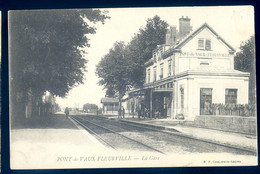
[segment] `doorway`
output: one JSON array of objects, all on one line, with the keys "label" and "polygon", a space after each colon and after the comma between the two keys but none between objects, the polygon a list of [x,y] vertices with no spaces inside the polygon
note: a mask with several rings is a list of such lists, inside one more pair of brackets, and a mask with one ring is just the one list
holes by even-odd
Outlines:
[{"label": "doorway", "polygon": [[211,115],[211,112],[210,107],[212,103],[212,88],[201,88],[200,91],[200,115]]}]

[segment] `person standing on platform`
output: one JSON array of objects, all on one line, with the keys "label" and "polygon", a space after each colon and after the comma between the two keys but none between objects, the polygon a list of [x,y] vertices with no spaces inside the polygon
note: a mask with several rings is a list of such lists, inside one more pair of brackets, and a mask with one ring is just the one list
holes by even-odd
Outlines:
[{"label": "person standing on platform", "polygon": [[69,108],[67,106],[65,109],[66,118],[68,118],[69,112]]},{"label": "person standing on platform", "polygon": [[125,117],[125,110],[123,106],[122,108],[122,115],[124,119]]},{"label": "person standing on platform", "polygon": [[122,117],[121,116],[121,108],[119,106],[118,114],[118,118]]},{"label": "person standing on platform", "polygon": [[138,114],[138,118],[140,121],[141,114],[141,110],[138,106],[137,110]]},{"label": "person standing on platform", "polygon": [[134,104],[132,104],[131,111],[133,119],[134,117]]}]

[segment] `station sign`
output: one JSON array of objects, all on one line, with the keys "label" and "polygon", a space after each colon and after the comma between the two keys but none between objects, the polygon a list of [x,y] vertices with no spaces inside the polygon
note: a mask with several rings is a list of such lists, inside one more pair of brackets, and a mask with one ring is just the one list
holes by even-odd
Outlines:
[{"label": "station sign", "polygon": [[133,96],[145,96],[145,91],[143,91],[139,90],[141,91],[136,91],[131,93],[130,95]]},{"label": "station sign", "polygon": [[228,58],[234,56],[228,53],[218,53],[214,52],[216,53],[212,52],[181,52],[180,55],[182,57],[197,57],[212,58]]}]

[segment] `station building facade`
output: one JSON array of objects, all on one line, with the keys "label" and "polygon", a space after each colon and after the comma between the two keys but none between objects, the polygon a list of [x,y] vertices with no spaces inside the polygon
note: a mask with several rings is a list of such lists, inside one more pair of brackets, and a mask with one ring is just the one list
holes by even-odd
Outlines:
[{"label": "station building facade", "polygon": [[139,95],[142,100],[143,106],[139,106],[145,111],[143,113],[150,117],[166,117],[175,119],[181,116],[186,120],[194,120],[196,115],[209,115],[208,105],[213,104],[248,104],[248,93],[249,73],[238,71],[234,69],[234,56],[235,50],[219,35],[206,23],[205,23],[195,30],[191,32],[190,18],[186,17],[179,18],[179,32],[174,25],[168,29],[166,36],[166,43],[158,46],[153,52],[152,58],[145,64],[146,70],[146,80],[142,89],[135,89],[129,92],[129,97]]}]

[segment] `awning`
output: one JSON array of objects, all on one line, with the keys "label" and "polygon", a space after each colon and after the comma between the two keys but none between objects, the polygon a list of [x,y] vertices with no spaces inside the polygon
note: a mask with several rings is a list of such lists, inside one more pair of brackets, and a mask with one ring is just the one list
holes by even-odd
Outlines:
[{"label": "awning", "polygon": [[151,91],[153,92],[173,92],[173,88],[156,88]]},{"label": "awning", "polygon": [[128,95],[132,97],[135,96],[145,96],[146,91],[152,88],[141,88],[143,89],[138,88],[140,89],[135,89],[128,92]]}]

